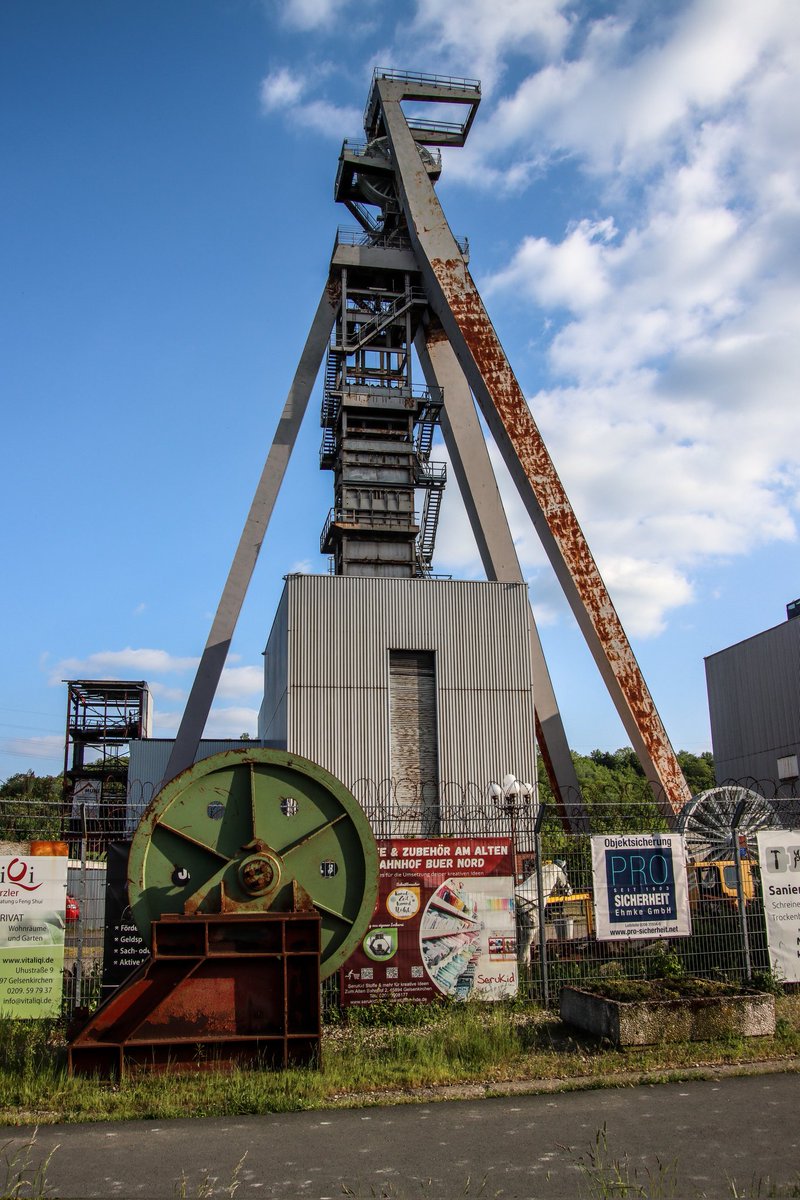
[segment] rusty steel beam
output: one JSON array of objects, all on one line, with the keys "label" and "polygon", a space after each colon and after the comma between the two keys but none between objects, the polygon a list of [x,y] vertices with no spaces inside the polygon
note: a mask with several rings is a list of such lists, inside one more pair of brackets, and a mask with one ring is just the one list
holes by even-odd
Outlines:
[{"label": "rusty steel beam", "polygon": [[[525,583],[524,578],[470,389],[449,341],[437,319],[433,317],[427,327],[417,332],[415,347],[428,387],[441,387],[444,401],[440,422],[444,439],[487,578],[502,582]],[[536,739],[544,761],[559,816],[566,827],[574,832],[587,831],[586,810],[531,605],[530,610],[531,661],[536,725]]]},{"label": "rusty steel beam", "polygon": [[431,306],[440,320],[528,512],[664,815],[671,822],[691,795],[631,647],[538,428],[446,220],[401,108],[402,85],[390,79],[378,79],[376,83],[394,163],[398,191]]},{"label": "rusty steel beam", "polygon": [[285,473],[330,336],[339,299],[335,281],[329,280],[324,288],[258,484],[197,671],[165,773],[162,786],[194,762],[198,748],[224,666],[241,609]]}]

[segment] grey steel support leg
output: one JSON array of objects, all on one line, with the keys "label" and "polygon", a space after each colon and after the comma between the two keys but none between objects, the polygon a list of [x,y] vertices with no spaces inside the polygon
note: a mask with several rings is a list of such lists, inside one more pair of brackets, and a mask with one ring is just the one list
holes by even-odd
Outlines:
[{"label": "grey steel support leg", "polygon": [[432,184],[421,164],[419,151],[401,108],[403,81],[381,78],[376,83],[395,168],[397,185],[410,236],[431,305],[440,320],[528,512],[664,815],[670,821],[690,798],[690,792],[631,647],[542,438],[443,213]]},{"label": "grey steel support leg", "polygon": [[338,301],[338,291],[329,280],[322,294],[260,478],[196,674],[162,783],[166,783],[193,763],[214,698],[242,606],[284,476],[330,336]]},{"label": "grey steel support leg", "polygon": [[[503,582],[525,582],[470,389],[446,335],[434,317],[434,322],[416,335],[415,346],[428,386],[442,388],[444,400],[441,423],[444,438],[487,578]],[[531,659],[538,744],[542,752],[560,817],[573,832],[586,828],[586,815],[579,784],[531,607],[530,618]]]}]

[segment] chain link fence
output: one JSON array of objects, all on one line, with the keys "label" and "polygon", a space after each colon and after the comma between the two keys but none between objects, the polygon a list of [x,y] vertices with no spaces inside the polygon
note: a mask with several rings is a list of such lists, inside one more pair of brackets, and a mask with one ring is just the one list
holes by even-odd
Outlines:
[{"label": "chain link fence", "polygon": [[23,847],[32,840],[63,841],[68,844],[67,896],[62,1010],[65,1016],[71,1015],[75,1008],[94,1004],[101,994],[106,904],[107,852],[108,844],[125,838],[125,795],[123,790],[103,803],[77,803],[67,807],[62,804],[27,800],[23,798],[0,799],[0,842]]},{"label": "chain link fence", "polygon": [[[509,838],[513,847],[521,992],[544,1005],[557,1003],[561,985],[601,980],[604,976],[654,977],[676,968],[698,976],[746,981],[769,969],[755,833],[760,829],[800,829],[800,799],[748,781],[716,790],[718,798],[688,806],[678,823],[687,845],[691,935],[683,938],[600,941],[596,933],[591,847],[592,834],[664,833],[668,824],[656,802],[617,794],[612,803],[570,804],[570,829],[554,805],[538,805],[532,795],[487,795],[487,789],[442,785],[434,792],[407,781],[362,782],[353,788],[378,838],[495,836]],[[65,933],[64,1012],[92,1003],[101,995],[109,843],[129,841],[150,787],[132,782],[124,794],[98,804],[43,804],[22,799],[0,800],[0,840],[17,845],[35,839],[62,839],[69,845],[68,894],[76,904],[68,907]]]}]

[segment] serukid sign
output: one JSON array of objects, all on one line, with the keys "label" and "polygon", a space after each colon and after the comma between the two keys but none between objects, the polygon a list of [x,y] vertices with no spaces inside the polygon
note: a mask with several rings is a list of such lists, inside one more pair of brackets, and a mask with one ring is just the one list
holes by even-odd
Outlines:
[{"label": "serukid sign", "polygon": [[342,998],[346,1004],[366,1004],[380,999],[429,1000],[440,994],[461,1000],[470,997],[491,1000],[515,994],[518,984],[512,857],[509,839],[488,836],[463,839],[379,841],[380,878],[378,899],[371,923],[360,945],[342,969]]},{"label": "serukid sign", "polygon": [[27,1018],[58,1015],[61,1005],[67,875],[66,857],[24,856],[0,856],[0,1015]]}]

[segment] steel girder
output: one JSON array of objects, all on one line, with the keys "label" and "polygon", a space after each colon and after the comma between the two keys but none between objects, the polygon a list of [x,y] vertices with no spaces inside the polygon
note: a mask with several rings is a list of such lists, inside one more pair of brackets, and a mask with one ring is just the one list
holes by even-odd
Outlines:
[{"label": "steel girder", "polygon": [[376,78],[373,88],[380,104],[381,122],[391,146],[399,198],[405,215],[409,235],[432,306],[451,345],[541,541],[664,815],[671,821],[691,796],[682,771],[621,623],[553,463],[442,210],[432,184],[421,163],[419,150],[400,103],[405,99],[415,99],[401,77]]}]

